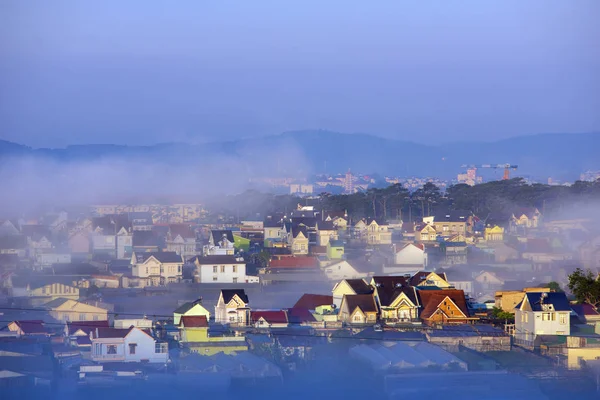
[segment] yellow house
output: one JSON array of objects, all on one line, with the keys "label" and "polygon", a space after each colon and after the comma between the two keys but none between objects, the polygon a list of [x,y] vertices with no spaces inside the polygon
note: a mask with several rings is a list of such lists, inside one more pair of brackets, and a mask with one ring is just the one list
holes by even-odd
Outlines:
[{"label": "yellow house", "polygon": [[11,276],[8,285],[10,290],[9,293],[11,297],[26,299],[29,304],[36,306],[58,298],[66,298],[75,300],[79,300],[80,294],[76,281],[65,279],[61,281],[52,279],[34,279],[27,277],[15,276]]},{"label": "yellow house", "polygon": [[50,314],[54,319],[66,322],[71,321],[108,321],[108,310],[102,308],[79,302],[71,299],[62,298],[58,298],[45,304],[44,308],[48,309]]},{"label": "yellow house", "polygon": [[211,356],[220,352],[227,354],[233,354],[243,351],[247,351],[248,347],[244,337],[231,335],[213,336],[209,335],[209,326],[207,316],[182,316],[179,323],[180,335],[180,342],[191,351],[203,355]]},{"label": "yellow house", "polygon": [[308,254],[309,241],[306,227],[302,226],[296,226],[291,228],[290,248],[293,255],[303,255]]},{"label": "yellow house", "polygon": [[442,273],[438,274],[434,272],[420,271],[415,274],[410,280],[410,285],[414,287],[432,286],[437,287],[443,289],[449,289],[453,287],[447,280],[446,274]]},{"label": "yellow house", "polygon": [[343,297],[347,295],[368,294],[373,293],[373,288],[363,279],[344,279],[335,285],[332,291],[333,293],[333,301],[335,306],[339,308],[341,305]]},{"label": "yellow house", "polygon": [[497,225],[492,226],[494,227],[486,227],[484,231],[484,239],[487,241],[503,241],[504,239],[503,234],[504,236],[504,228]]},{"label": "yellow house", "polygon": [[341,305],[338,317],[339,321],[352,324],[374,324],[377,320],[378,309],[373,294],[361,294],[359,295],[344,295]]},{"label": "yellow house", "polygon": [[431,225],[427,224],[416,225],[414,232],[415,239],[417,242],[421,242],[436,241],[437,237],[437,232],[435,228]]},{"label": "yellow house", "polygon": [[202,300],[201,298],[192,302],[188,302],[182,305],[173,312],[174,325],[178,326],[180,322],[181,317],[186,316],[203,316],[207,318],[207,320],[210,319],[210,313],[207,309],[202,306]]},{"label": "yellow house", "polygon": [[332,260],[333,259],[342,259],[344,255],[344,242],[341,240],[332,240],[327,243],[327,255],[328,259]]}]

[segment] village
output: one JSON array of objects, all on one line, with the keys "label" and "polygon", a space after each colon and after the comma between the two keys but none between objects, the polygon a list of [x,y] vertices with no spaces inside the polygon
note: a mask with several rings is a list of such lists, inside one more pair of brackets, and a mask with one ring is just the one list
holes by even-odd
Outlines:
[{"label": "village", "polygon": [[[595,304],[579,301],[567,288],[576,273],[597,275],[600,264],[600,238],[592,219],[547,219],[538,208],[516,209],[509,216],[481,218],[466,210],[440,210],[408,222],[401,219],[355,218],[345,210],[323,210],[309,204],[248,220],[201,223],[208,211],[199,203],[170,206],[145,205],[135,206],[103,205],[91,207],[84,216],[63,211],[28,220],[0,220],[0,366],[2,387],[65,392],[122,383],[138,388],[166,382],[186,387],[227,392],[239,388],[276,388],[286,381],[306,388],[314,385],[333,386],[350,378],[369,382],[390,398],[400,398],[434,377],[458,397],[501,389],[508,398],[516,398],[527,387],[528,399],[545,399],[562,391],[568,380],[570,390],[595,388],[600,372],[600,315]],[[308,371],[316,371],[326,382],[308,384],[302,380]],[[461,382],[478,379],[483,382],[480,389],[468,387]]]}]

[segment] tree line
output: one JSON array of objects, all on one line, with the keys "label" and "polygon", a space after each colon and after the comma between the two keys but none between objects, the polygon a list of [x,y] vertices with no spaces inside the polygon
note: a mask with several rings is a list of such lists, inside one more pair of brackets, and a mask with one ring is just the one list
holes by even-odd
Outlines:
[{"label": "tree line", "polygon": [[419,221],[422,217],[432,215],[439,211],[456,210],[467,210],[483,219],[493,215],[496,219],[508,218],[516,209],[526,207],[536,207],[544,214],[579,209],[600,199],[600,180],[594,182],[578,181],[569,186],[558,186],[542,184],[529,184],[521,178],[514,178],[509,180],[495,181],[471,186],[464,184],[453,185],[443,191],[433,183],[427,183],[412,193],[400,183],[381,188],[374,187],[351,194],[339,194],[321,193],[311,198],[303,198],[292,195],[277,195],[251,190],[235,195],[228,196],[208,205],[213,215],[231,219],[262,218],[273,213],[291,211],[300,205],[311,205],[318,209],[336,211],[345,211],[355,220],[366,217],[385,219],[401,219],[405,221]]}]

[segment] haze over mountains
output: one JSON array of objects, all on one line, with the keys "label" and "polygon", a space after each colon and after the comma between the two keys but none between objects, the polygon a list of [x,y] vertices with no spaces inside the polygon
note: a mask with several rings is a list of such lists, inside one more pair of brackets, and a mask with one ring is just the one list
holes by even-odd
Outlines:
[{"label": "haze over mountains", "polygon": [[236,173],[244,171],[250,174],[260,174],[301,176],[319,172],[338,173],[349,169],[361,173],[376,173],[394,176],[434,176],[447,179],[455,177],[461,170],[461,164],[502,163],[519,164],[518,174],[543,179],[551,176],[556,179],[576,179],[583,170],[600,169],[600,160],[596,154],[600,146],[600,133],[572,134],[544,134],[517,137],[493,142],[457,142],[445,144],[433,143],[427,145],[406,141],[387,139],[365,134],[346,134],[327,131],[312,130],[288,132],[280,135],[249,139],[193,145],[178,143],[168,143],[149,146],[128,146],[101,144],[80,145],[54,149],[33,149],[27,146],[0,140],[0,160],[15,159],[37,159],[60,162],[93,162],[102,160],[115,162],[140,161],[150,163],[175,163],[182,166],[192,165],[218,167]]}]

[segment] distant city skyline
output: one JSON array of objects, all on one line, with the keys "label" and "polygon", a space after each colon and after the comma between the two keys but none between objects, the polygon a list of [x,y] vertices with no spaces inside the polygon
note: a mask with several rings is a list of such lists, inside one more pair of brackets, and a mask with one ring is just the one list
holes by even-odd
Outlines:
[{"label": "distant city skyline", "polygon": [[387,0],[375,4],[345,0],[289,2],[258,0],[251,2],[177,2],[177,6],[149,1],[120,2],[111,0],[97,4],[58,0],[52,3],[8,1],[0,3],[0,138],[35,147],[63,147],[67,145],[101,143],[145,145],[168,142],[202,143],[273,135],[288,131],[319,128],[344,133],[364,133],[382,137],[425,143],[478,140],[485,141],[542,133],[600,132],[600,54],[598,49],[600,2],[592,0],[569,2],[554,0],[450,1],[411,4]]}]

